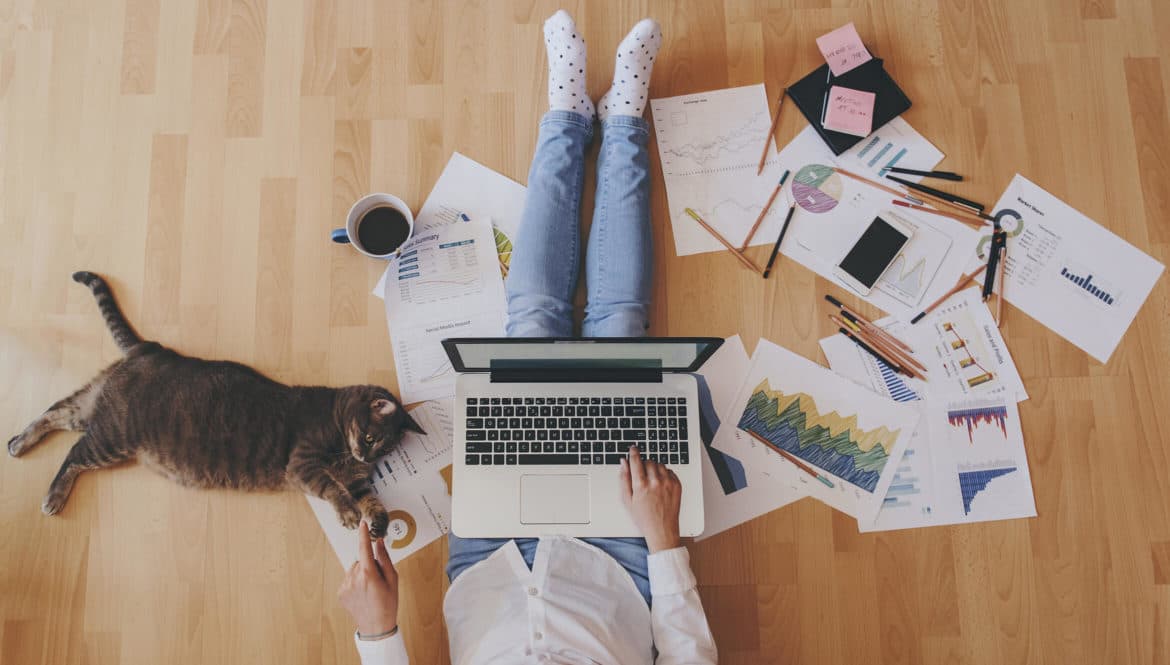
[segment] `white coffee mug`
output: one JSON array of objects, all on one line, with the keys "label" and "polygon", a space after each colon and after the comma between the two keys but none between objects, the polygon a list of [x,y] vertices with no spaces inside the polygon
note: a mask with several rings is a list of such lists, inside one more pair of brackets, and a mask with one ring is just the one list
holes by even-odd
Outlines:
[{"label": "white coffee mug", "polygon": [[[414,218],[409,206],[399,198],[385,193],[374,193],[366,196],[357,201],[351,208],[347,216],[345,228],[334,229],[331,233],[331,239],[337,243],[349,243],[360,253],[372,258],[387,259],[394,256],[408,243],[414,232]],[[362,244],[358,232],[359,225],[369,212],[382,207],[392,208],[401,213],[405,220],[408,228],[404,238],[398,245],[385,253],[374,253]]]}]

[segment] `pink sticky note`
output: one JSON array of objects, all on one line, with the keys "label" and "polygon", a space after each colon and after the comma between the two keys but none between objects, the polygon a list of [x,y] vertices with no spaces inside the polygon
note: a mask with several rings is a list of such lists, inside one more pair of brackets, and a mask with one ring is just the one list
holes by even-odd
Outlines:
[{"label": "pink sticky note", "polygon": [[865,47],[853,23],[851,22],[816,39],[817,44],[834,76],[839,76],[861,64],[872,59],[871,55]]},{"label": "pink sticky note", "polygon": [[829,93],[826,112],[822,125],[827,129],[864,137],[872,132],[873,113],[876,96],[874,93],[838,86],[832,86]]}]

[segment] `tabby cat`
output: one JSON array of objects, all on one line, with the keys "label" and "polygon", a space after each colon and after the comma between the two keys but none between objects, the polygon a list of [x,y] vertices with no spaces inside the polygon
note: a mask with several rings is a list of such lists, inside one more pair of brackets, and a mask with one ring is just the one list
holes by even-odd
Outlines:
[{"label": "tabby cat", "polygon": [[394,396],[383,387],[363,385],[340,388],[285,386],[239,363],[191,358],[139,337],[120,310],[104,278],[89,272],[76,272],[72,279],[89,287],[119,348],[126,354],[87,385],[56,403],[7,444],[10,455],[21,456],[54,430],[69,429],[84,432],[67,455],[41,506],[49,516],[62,510],[79,473],[137,459],[181,484],[194,487],[270,490],[292,487],[329,501],[346,527],[355,528],[364,516],[374,537],[384,537],[389,515],[373,493],[369,480],[372,462],[396,445],[405,431],[423,432]]}]

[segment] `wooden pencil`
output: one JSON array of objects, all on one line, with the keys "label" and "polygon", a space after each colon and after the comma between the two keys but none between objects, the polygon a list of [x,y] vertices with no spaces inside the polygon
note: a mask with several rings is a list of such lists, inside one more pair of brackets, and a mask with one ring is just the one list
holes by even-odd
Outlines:
[{"label": "wooden pencil", "polygon": [[685,212],[697,222],[709,233],[728,249],[744,266],[757,273],[762,274],[762,270],[733,246],[720,234],[712,227],[708,224],[691,208],[686,208]]},{"label": "wooden pencil", "polygon": [[751,430],[741,430],[764,445],[769,449],[779,454],[794,465],[799,469],[812,476],[829,487],[835,487],[831,481],[820,474],[814,469],[795,456],[780,448],[771,442],[764,439]]},{"label": "wooden pencil", "polygon": [[888,346],[883,345],[874,338],[862,332],[860,328],[854,324],[848,323],[835,315],[828,316],[835,324],[839,326],[839,330],[862,348],[897,372],[905,374],[914,378],[919,378],[914,371],[906,366],[890,351]]},{"label": "wooden pencil", "polygon": [[952,296],[967,286],[980,274],[986,270],[986,264],[983,264],[975,270],[968,274],[962,276],[952,288],[911,320],[911,324],[915,324]]},{"label": "wooden pencil", "polygon": [[914,353],[913,349],[881,327],[870,321],[855,310],[846,305],[836,298],[826,293],[825,300],[837,307],[845,314],[857,321],[861,326],[872,328],[874,333],[881,336],[894,345],[910,353]]},{"label": "wooden pencil", "polygon": [[922,199],[925,202],[929,202],[947,207],[957,212],[970,215],[986,221],[993,221],[993,218],[985,213],[946,200],[928,193],[915,190],[912,196]]},{"label": "wooden pencil", "polygon": [[839,167],[834,167],[834,171],[840,174],[855,180],[874,187],[898,197],[916,201],[920,201],[915,196],[861,176]]},{"label": "wooden pencil", "polygon": [[986,226],[986,222],[976,217],[972,216],[968,217],[958,213],[946,211],[915,205],[903,200],[892,200],[892,204],[918,211],[932,214],[949,218],[969,226],[976,229],[980,229]]},{"label": "wooden pencil", "polygon": [[790,170],[785,170],[762,210],[752,226],[739,249],[741,252],[747,249],[751,240],[754,236],[777,196],[781,191],[790,173]]},{"label": "wooden pencil", "polygon": [[[760,175],[765,164],[769,146],[774,140],[775,131],[778,125],[781,109],[783,105],[786,94],[786,87],[778,98],[777,106],[764,146],[758,165],[757,176]],[[778,142],[777,149],[779,149]]]}]

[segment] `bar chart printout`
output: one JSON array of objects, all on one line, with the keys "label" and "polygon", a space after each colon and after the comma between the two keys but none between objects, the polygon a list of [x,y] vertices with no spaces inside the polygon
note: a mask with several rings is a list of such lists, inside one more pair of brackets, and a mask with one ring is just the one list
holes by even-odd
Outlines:
[{"label": "bar chart printout", "polygon": [[1089,274],[1083,275],[1078,275],[1070,270],[1068,267],[1062,267],[1060,272],[1061,276],[1082,289],[1090,295],[1096,298],[1107,305],[1112,305],[1115,300],[1115,295],[1103,289],[1100,284],[1092,283],[1093,275]]}]

